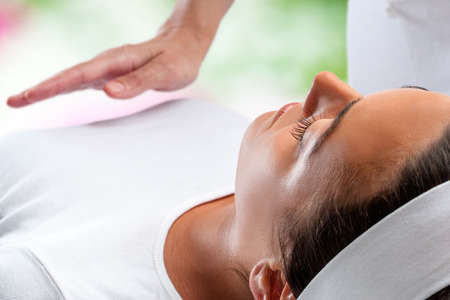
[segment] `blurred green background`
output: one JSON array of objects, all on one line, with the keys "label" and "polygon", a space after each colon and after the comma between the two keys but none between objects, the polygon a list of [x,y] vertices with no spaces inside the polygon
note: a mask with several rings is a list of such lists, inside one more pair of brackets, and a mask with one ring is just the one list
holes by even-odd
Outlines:
[{"label": "blurred green background", "polygon": [[[222,23],[213,45],[204,63],[198,81],[186,92],[187,96],[202,98],[222,104],[251,118],[269,109],[278,109],[280,105],[290,101],[302,101],[316,73],[323,70],[332,71],[346,81],[345,27],[347,0],[236,0]],[[2,101],[0,108],[0,118],[14,114],[18,119],[19,112],[11,110],[4,105],[7,96],[19,92],[62,69],[91,58],[106,49],[128,43],[137,43],[151,38],[170,13],[176,0],[130,0],[124,1],[102,0],[0,0],[0,97]],[[77,105],[86,105],[81,101],[70,99],[58,109],[70,109]],[[52,104],[40,104],[44,111]]]}]

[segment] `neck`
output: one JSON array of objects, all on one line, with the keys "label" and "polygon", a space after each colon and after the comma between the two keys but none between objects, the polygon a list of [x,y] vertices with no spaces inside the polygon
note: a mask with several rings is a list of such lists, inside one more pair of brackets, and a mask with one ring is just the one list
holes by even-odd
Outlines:
[{"label": "neck", "polygon": [[245,266],[244,262],[240,261],[240,252],[236,242],[236,222],[235,217],[234,194],[227,197],[195,207],[176,220],[169,231],[164,248],[164,261],[169,277],[180,295],[184,299],[248,299],[251,295],[245,285],[244,281],[236,270],[248,274],[250,270],[242,269],[241,266]]}]

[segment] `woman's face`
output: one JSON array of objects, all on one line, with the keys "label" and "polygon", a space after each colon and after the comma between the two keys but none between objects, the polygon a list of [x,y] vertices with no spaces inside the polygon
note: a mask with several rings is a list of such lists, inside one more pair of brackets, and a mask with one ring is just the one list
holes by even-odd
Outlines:
[{"label": "woman's face", "polygon": [[[242,141],[236,180],[236,212],[238,221],[243,229],[242,238],[264,250],[278,240],[272,231],[288,210],[307,209],[317,203],[307,202],[313,194],[332,189],[337,168],[344,162],[348,164],[383,161],[393,162],[393,168],[409,155],[416,153],[440,137],[444,129],[450,122],[450,97],[440,94],[413,88],[396,89],[363,96],[341,81],[333,73],[323,72],[317,75],[304,103],[296,103],[285,106],[277,112],[268,112],[258,117],[249,127]],[[378,187],[375,178],[370,185],[360,187],[363,191],[369,192]],[[303,118],[307,120],[299,124],[298,120]]]}]

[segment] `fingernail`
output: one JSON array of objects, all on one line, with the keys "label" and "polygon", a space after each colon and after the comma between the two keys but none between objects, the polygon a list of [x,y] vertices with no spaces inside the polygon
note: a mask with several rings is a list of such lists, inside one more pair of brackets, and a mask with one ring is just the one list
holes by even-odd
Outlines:
[{"label": "fingernail", "polygon": [[32,102],[30,98],[30,91],[28,90],[23,93],[24,95],[25,100],[29,103],[33,103]]},{"label": "fingernail", "polygon": [[125,86],[121,83],[117,81],[114,81],[107,84],[109,90],[115,93],[120,93],[124,91],[125,90]]}]

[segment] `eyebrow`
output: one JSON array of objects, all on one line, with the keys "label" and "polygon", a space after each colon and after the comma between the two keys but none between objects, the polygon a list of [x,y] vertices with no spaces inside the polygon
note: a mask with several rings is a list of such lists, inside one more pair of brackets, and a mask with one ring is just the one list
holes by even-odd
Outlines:
[{"label": "eyebrow", "polygon": [[325,142],[335,131],[339,124],[343,119],[343,118],[348,112],[352,106],[362,100],[362,97],[359,98],[354,100],[346,105],[336,116],[329,127],[326,130],[318,139],[314,146],[309,155],[310,157],[316,153],[319,149]]},{"label": "eyebrow", "polygon": [[407,88],[418,89],[426,91],[431,91],[423,87],[414,85],[405,85],[400,88]]},{"label": "eyebrow", "polygon": [[[318,140],[311,151],[309,155],[309,157],[313,156],[333,133],[334,133],[337,127],[342,120],[345,115],[350,109],[353,105],[362,100],[362,95],[360,98],[356,99],[349,103],[337,114],[329,128],[318,138]],[[407,88],[418,89],[426,91],[430,91],[429,90],[423,87],[412,85],[405,85],[400,88]]]}]

